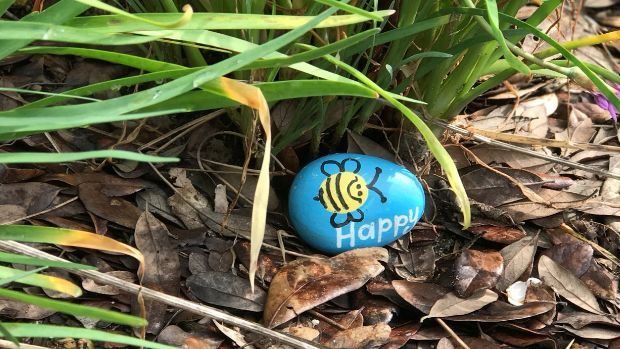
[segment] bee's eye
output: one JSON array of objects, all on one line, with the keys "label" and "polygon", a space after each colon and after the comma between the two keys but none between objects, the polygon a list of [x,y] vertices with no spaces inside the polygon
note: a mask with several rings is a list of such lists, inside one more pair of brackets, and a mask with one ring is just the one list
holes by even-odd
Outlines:
[{"label": "bee's eye", "polygon": [[357,193],[360,198],[363,194],[362,191],[358,191],[358,193]]},{"label": "bee's eye", "polygon": [[356,187],[359,191],[361,188],[361,184],[357,184]]}]

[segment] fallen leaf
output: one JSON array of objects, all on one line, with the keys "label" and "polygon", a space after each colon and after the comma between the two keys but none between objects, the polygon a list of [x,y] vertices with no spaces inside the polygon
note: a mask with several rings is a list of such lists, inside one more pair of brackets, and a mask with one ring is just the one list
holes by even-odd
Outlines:
[{"label": "fallen leaf", "polygon": [[[515,242],[525,237],[525,233],[521,230],[514,228],[506,226],[482,225],[477,226],[473,226],[469,228],[470,231],[478,235],[484,239],[490,241],[505,244],[510,244]],[[506,259],[505,255],[503,259]]]},{"label": "fallen leaf", "polygon": [[528,236],[503,248],[500,252],[503,257],[504,273],[499,278],[497,282],[497,289],[500,291],[504,291],[512,284],[521,277],[522,274],[530,268],[533,262],[536,250],[537,250],[538,236]]},{"label": "fallen leaf", "polygon": [[382,349],[396,349],[403,348],[408,341],[414,337],[420,328],[420,323],[407,323],[407,324],[399,326],[393,328],[390,335],[389,342],[380,347]]},{"label": "fallen leaf", "polygon": [[[514,182],[525,184],[534,184],[528,187],[533,189],[542,187],[542,179],[533,173],[523,170],[509,169],[513,172],[502,175],[500,169],[495,172],[483,167],[475,166],[475,169],[461,176],[462,181],[468,195],[474,200],[488,205],[495,206],[517,201],[527,197],[525,192],[518,186]],[[519,178],[514,178],[515,174],[519,174]]]},{"label": "fallen leaf", "polygon": [[596,296],[615,303],[616,295],[617,297],[618,280],[609,272],[597,264],[597,263],[594,259],[588,270],[580,278]]},{"label": "fallen leaf", "polygon": [[316,306],[328,301],[336,297],[362,287],[368,280],[382,272],[384,268],[380,261],[386,262],[388,257],[387,249],[379,248],[363,248],[342,253],[329,259],[298,259],[284,266],[274,277],[271,283],[267,300],[265,306],[263,320],[266,326],[273,328]]},{"label": "fallen leaf", "polygon": [[416,282],[403,280],[394,280],[392,283],[394,289],[400,297],[425,314],[429,314],[430,310],[436,302],[447,294],[449,291],[440,285],[429,283]]},{"label": "fallen leaf", "polygon": [[469,249],[464,249],[455,262],[456,275],[455,278],[455,291],[462,297],[468,297],[480,290],[493,288],[503,271],[503,258],[501,254],[495,251],[481,251]]},{"label": "fallen leaf", "polygon": [[571,327],[567,326],[557,326],[579,337],[587,339],[606,340],[620,338],[620,328],[612,328],[604,326],[598,325],[593,325],[591,326],[587,326],[579,329],[575,329]]},{"label": "fallen leaf", "polygon": [[34,214],[42,211],[48,208],[52,203],[61,190],[61,188],[56,186],[45,183],[33,182],[28,182],[26,183],[22,183],[6,184],[0,185],[0,205],[15,205],[23,207],[27,214]]},{"label": "fallen leaf", "polygon": [[[118,295],[122,292],[116,287],[111,285],[99,284],[92,279],[88,278],[84,278],[82,282],[82,287],[86,290],[90,292],[107,295]],[[127,271],[112,271],[104,273],[106,274],[123,280],[128,282],[135,283],[137,280],[135,274]]]},{"label": "fallen leaf", "polygon": [[25,208],[21,206],[17,205],[6,204],[2,204],[0,207],[0,224],[4,224],[17,223],[21,221],[28,215]]},{"label": "fallen leaf", "polygon": [[[169,237],[169,232],[165,225],[158,220],[154,215],[147,211],[142,214],[136,224],[135,235],[134,233],[136,246],[144,256],[145,260],[144,269],[144,274],[142,278],[142,285],[158,291],[164,292],[172,296],[177,296],[180,290],[180,263],[177,250]],[[147,327],[147,332],[152,333],[159,333],[165,324],[166,311],[167,305],[158,301],[144,300],[147,313],[147,319],[149,323]]]},{"label": "fallen leaf", "polygon": [[391,330],[390,326],[383,324],[378,324],[371,326],[365,326],[349,329],[338,333],[327,342],[323,344],[331,348],[375,348],[388,342]]},{"label": "fallen leaf", "polygon": [[592,324],[605,325],[620,327],[620,324],[614,315],[608,314],[601,314],[601,315],[589,313],[581,312],[572,312],[568,313],[560,313],[557,320],[554,322],[557,324],[567,324],[571,326],[576,329],[580,329],[584,327]]},{"label": "fallen leaf", "polygon": [[34,305],[8,299],[0,299],[0,314],[4,317],[15,319],[41,320],[50,316],[56,313],[56,311],[43,308]]},{"label": "fallen leaf", "polygon": [[542,280],[556,291],[561,296],[567,299],[567,300],[583,309],[600,315],[602,312],[598,303],[595,297],[583,282],[569,271],[558,264],[548,257],[543,255],[540,258],[538,265],[538,272]]},{"label": "fallen leaf", "polygon": [[213,304],[232,308],[257,312],[262,312],[266,294],[261,288],[256,288],[254,294],[251,290],[249,281],[245,278],[240,277],[227,272],[206,271],[201,273],[192,275],[186,279],[186,284],[192,294],[204,302],[209,304]]},{"label": "fallen leaf", "polygon": [[104,194],[105,184],[97,183],[84,183],[78,186],[79,190],[79,196],[86,209],[96,215],[110,221],[129,228],[135,228],[136,224],[142,213],[142,211],[128,201],[117,197],[110,197]]},{"label": "fallen leaf", "polygon": [[485,306],[494,302],[498,299],[498,295],[494,292],[490,290],[481,290],[467,298],[460,298],[453,292],[448,293],[438,300],[431,309],[428,315],[422,318],[442,318],[461,315],[469,314],[482,308]]},{"label": "fallen leaf", "polygon": [[397,159],[394,154],[386,149],[381,145],[367,137],[351,131],[347,129],[347,142],[348,146],[347,151],[349,153],[356,153],[369,155],[385,159],[393,162]]},{"label": "fallen leaf", "polygon": [[576,277],[580,277],[589,269],[592,262],[593,253],[593,249],[589,244],[578,242],[573,243],[560,243],[544,251],[543,254],[574,274]]},{"label": "fallen leaf", "polygon": [[148,206],[148,211],[156,215],[176,224],[181,228],[184,224],[175,217],[167,201],[167,195],[161,188],[149,188],[148,189],[138,192],[136,196],[136,203],[141,210],[146,211]]},{"label": "fallen leaf", "polygon": [[223,323],[221,324],[214,320],[212,321],[220,331],[234,342],[238,346],[241,348],[254,349],[255,347],[247,342],[244,336],[238,330],[232,329],[224,325]]},{"label": "fallen leaf", "polygon": [[441,339],[440,339],[437,344],[435,348],[438,349],[455,349],[454,345],[452,343],[449,338],[445,337]]},{"label": "fallen leaf", "polygon": [[283,331],[283,332],[287,332],[296,337],[297,337],[310,341],[312,341],[318,338],[321,333],[316,329],[310,327],[304,326],[291,326]]},{"label": "fallen leaf", "polygon": [[532,347],[539,348],[557,348],[555,341],[547,335],[539,333],[520,327],[509,325],[507,326],[496,326],[487,332],[492,338],[512,346],[520,348]]},{"label": "fallen leaf", "polygon": [[547,312],[555,307],[555,303],[547,302],[537,302],[527,303],[521,306],[514,306],[501,301],[497,301],[480,310],[470,314],[450,317],[446,320],[457,321],[469,321],[488,322],[493,323],[497,322],[517,320],[533,317]]}]

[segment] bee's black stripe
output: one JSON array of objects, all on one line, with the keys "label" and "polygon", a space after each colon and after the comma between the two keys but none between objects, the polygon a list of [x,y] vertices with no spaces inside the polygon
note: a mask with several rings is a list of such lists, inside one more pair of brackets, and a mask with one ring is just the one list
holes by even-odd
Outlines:
[{"label": "bee's black stripe", "polygon": [[320,188],[319,190],[318,197],[317,195],[318,200],[321,204],[323,207],[327,208],[327,203],[326,205],[323,195],[324,197],[324,193],[322,188]]},{"label": "bee's black stripe", "polygon": [[340,211],[341,210],[339,206],[337,205],[336,201],[333,197],[331,192],[330,185],[332,177],[331,176],[327,178],[325,186],[326,194],[329,200],[336,211]]},{"label": "bee's black stripe", "polygon": [[338,173],[336,176],[336,180],[335,184],[336,192],[338,198],[340,202],[342,207],[346,210],[350,209],[349,208],[342,194],[341,189],[341,181],[342,173]]}]

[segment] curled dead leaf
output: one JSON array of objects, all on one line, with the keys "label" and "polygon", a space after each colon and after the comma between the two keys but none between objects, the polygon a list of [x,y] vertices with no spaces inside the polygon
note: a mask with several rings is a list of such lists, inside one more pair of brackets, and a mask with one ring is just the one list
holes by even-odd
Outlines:
[{"label": "curled dead leaf", "polygon": [[299,259],[285,266],[273,277],[265,306],[263,320],[266,326],[273,328],[316,306],[328,301],[336,297],[362,287],[368,280],[382,272],[384,268],[380,261],[386,262],[388,257],[387,249],[379,248],[363,248],[346,252],[328,259]]},{"label": "curled dead leaf", "polygon": [[493,251],[482,251],[466,249],[459,255],[455,263],[456,274],[455,289],[459,296],[467,298],[480,290],[493,288],[503,271],[503,257],[499,252]]},{"label": "curled dead leaf", "polygon": [[485,306],[494,302],[498,299],[498,295],[494,292],[489,290],[481,290],[466,298],[461,298],[452,292],[448,293],[436,302],[431,309],[428,315],[422,318],[422,320],[426,318],[435,317],[441,318],[469,314],[482,308]]},{"label": "curled dead leaf", "polygon": [[560,295],[577,306],[587,311],[598,314],[602,314],[602,311],[595,297],[583,282],[580,280],[571,272],[555,262],[550,258],[544,255],[540,257],[538,265],[538,272],[542,280],[556,291]]}]

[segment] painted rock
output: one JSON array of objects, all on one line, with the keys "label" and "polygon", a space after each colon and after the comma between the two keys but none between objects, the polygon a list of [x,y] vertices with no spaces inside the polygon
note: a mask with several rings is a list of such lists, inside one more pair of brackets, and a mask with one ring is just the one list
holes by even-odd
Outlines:
[{"label": "painted rock", "polygon": [[418,179],[406,168],[381,158],[358,154],[331,154],[315,160],[302,169],[295,178],[289,196],[289,211],[291,222],[301,238],[315,249],[331,254],[335,254],[356,248],[385,246],[409,232],[422,216],[425,204],[424,191]]}]

